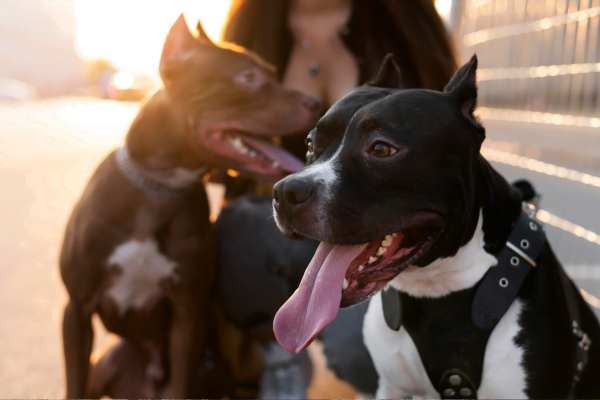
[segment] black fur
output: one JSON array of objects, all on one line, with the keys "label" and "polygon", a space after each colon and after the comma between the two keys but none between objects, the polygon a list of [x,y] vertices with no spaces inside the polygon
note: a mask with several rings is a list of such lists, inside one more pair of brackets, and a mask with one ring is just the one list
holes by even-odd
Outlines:
[{"label": "black fur", "polygon": [[[474,57],[455,74],[443,93],[421,90],[396,90],[387,88],[389,79],[382,79],[385,88],[366,86],[357,89],[332,107],[307,138],[314,150],[307,155],[309,167],[280,181],[274,188],[275,217],[282,232],[291,237],[305,236],[337,244],[359,244],[373,241],[416,224],[439,231],[434,243],[414,264],[425,268],[435,260],[454,256],[460,248],[472,239],[481,213],[486,252],[496,256],[504,246],[519,216],[522,198],[531,199],[532,186],[520,183],[515,187],[508,184],[479,153],[486,132],[473,115],[477,97],[475,76],[478,60]],[[524,307],[518,321],[522,329],[514,341],[524,350],[523,366],[527,377],[526,394],[533,398],[562,398],[568,395],[574,372],[575,338],[572,333],[559,273],[561,266],[547,243],[518,293]],[[490,331],[476,327],[471,321],[471,304],[478,285],[437,299],[415,298],[403,294],[403,323],[420,350],[427,371],[432,379],[439,379],[446,368],[457,367],[469,372],[476,384],[480,384],[482,360],[470,353],[482,353]],[[592,339],[588,366],[575,392],[575,397],[600,398],[600,324],[576,290],[582,328]],[[370,151],[377,142],[383,142],[398,151],[384,157],[375,157]],[[424,220],[410,215],[424,212],[438,217]],[[396,276],[406,267],[397,266]],[[342,306],[346,295],[342,291]]]}]

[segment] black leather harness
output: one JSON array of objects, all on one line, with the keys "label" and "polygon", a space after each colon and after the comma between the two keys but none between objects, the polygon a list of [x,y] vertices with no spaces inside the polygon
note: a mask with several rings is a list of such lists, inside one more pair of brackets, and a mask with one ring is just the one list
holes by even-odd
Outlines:
[{"label": "black leather harness", "polygon": [[[461,321],[451,337],[435,350],[429,348],[423,337],[426,333],[414,336],[413,340],[425,365],[427,373],[432,383],[438,382],[436,389],[443,398],[477,398],[477,389],[480,385],[485,348],[492,331],[514,301],[525,278],[531,269],[537,266],[536,261],[546,241],[546,236],[542,223],[535,218],[537,210],[533,205],[524,203],[523,211],[520,216],[504,247],[497,256],[498,263],[489,269],[474,294],[469,319],[468,310],[449,310],[455,320]],[[580,328],[579,317],[575,288],[561,267],[559,269],[564,293],[577,346],[575,371],[569,397],[573,397],[575,387],[587,363],[587,352],[591,341]],[[412,331],[432,328],[418,326],[417,321],[418,316],[403,315],[403,308],[411,309],[411,297],[390,287],[382,292],[383,313],[387,324],[391,329],[398,331],[404,322],[409,335]],[[469,336],[468,331],[473,332],[473,325],[477,334]],[[456,296],[465,296],[470,294],[457,292]]]}]

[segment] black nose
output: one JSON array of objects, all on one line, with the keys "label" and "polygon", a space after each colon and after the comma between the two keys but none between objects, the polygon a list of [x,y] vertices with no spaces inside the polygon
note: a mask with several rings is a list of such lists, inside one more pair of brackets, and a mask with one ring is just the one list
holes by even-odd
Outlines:
[{"label": "black nose", "polygon": [[273,187],[273,198],[275,207],[278,212],[293,212],[297,207],[307,203],[313,193],[312,184],[303,179],[298,178],[294,179],[287,178],[280,181]]},{"label": "black nose", "polygon": [[310,111],[315,113],[321,111],[322,107],[323,104],[321,99],[317,97],[311,96],[304,96],[303,105]]}]

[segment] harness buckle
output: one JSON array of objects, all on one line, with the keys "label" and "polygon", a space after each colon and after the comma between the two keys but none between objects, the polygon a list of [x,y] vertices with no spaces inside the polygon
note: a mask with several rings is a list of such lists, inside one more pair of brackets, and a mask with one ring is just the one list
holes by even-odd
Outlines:
[{"label": "harness buckle", "polygon": [[537,217],[537,213],[539,210],[536,203],[522,201],[522,209],[532,221],[530,224],[530,228],[534,231],[536,231],[538,227],[543,227],[544,225]]},{"label": "harness buckle", "polygon": [[578,323],[577,321],[573,321],[573,333],[576,337],[578,339],[577,343],[580,348],[587,352],[592,342],[592,341],[586,333],[580,328]]}]

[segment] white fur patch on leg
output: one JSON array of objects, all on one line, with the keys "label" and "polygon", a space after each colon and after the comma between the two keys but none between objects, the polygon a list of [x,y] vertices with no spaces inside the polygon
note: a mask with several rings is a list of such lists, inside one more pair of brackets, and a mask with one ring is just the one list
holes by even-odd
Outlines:
[{"label": "white fur patch on leg", "polygon": [[373,360],[376,369],[380,377],[377,398],[410,398],[439,398],[440,396],[430,381],[415,344],[409,334],[403,327],[398,331],[394,331],[387,326],[383,314],[381,291],[371,299],[364,321],[363,334],[365,344]]},{"label": "white fur patch on leg", "polygon": [[494,329],[489,339],[486,347],[481,385],[478,390],[478,397],[482,399],[489,398],[522,399],[527,397],[525,393],[526,385],[526,375],[523,365],[523,358],[524,350],[514,342],[521,329],[518,320],[524,305],[521,299],[516,299]]}]

